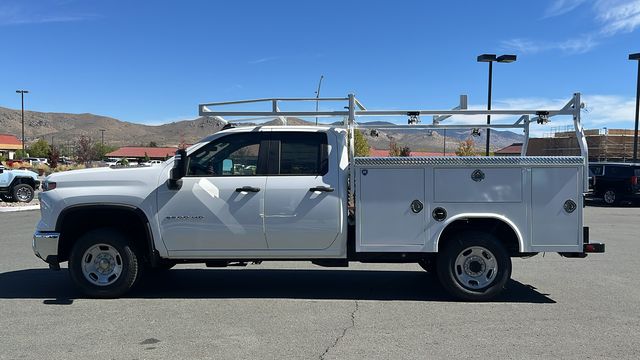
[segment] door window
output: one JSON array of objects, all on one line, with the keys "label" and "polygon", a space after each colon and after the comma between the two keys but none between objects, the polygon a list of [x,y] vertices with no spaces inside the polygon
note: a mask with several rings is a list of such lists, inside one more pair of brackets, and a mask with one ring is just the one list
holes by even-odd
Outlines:
[{"label": "door window", "polygon": [[192,153],[188,159],[188,167],[187,176],[251,176],[263,174],[261,159],[265,158],[261,154],[261,144],[264,137],[263,133],[248,133],[246,134],[231,134],[215,140]]},{"label": "door window", "polygon": [[279,175],[296,175],[319,176],[325,175],[328,171],[328,157],[327,136],[323,133],[276,133],[274,142],[272,143],[276,151],[271,152],[274,157],[272,163],[274,166],[269,173]]}]

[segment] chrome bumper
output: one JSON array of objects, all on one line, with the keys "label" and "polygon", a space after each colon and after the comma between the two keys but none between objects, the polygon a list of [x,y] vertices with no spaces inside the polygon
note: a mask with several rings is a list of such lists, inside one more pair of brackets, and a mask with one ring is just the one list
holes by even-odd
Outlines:
[{"label": "chrome bumper", "polygon": [[59,268],[58,255],[58,245],[60,234],[53,232],[44,232],[36,231],[33,236],[32,247],[35,255],[49,264],[51,268]]}]

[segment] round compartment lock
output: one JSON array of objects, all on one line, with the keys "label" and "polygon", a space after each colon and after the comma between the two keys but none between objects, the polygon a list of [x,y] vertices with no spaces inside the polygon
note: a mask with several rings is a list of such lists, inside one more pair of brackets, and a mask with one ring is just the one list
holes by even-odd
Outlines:
[{"label": "round compartment lock", "polygon": [[432,216],[435,220],[440,222],[441,221],[445,220],[447,216],[447,213],[445,209],[441,207],[436,207],[432,212]]},{"label": "round compartment lock", "polygon": [[567,213],[571,213],[575,211],[577,207],[577,204],[572,200],[566,200],[563,207],[564,207],[564,209]]},{"label": "round compartment lock", "polygon": [[361,172],[363,176],[366,176],[368,174],[368,170],[367,169],[363,169]]},{"label": "round compartment lock", "polygon": [[418,200],[415,200],[411,203],[410,207],[413,213],[417,213],[416,214],[422,211],[424,207],[422,202]]},{"label": "round compartment lock", "polygon": [[474,171],[473,171],[471,175],[471,179],[476,182],[480,182],[480,181],[484,180],[485,176],[484,172],[482,170],[478,169]]}]

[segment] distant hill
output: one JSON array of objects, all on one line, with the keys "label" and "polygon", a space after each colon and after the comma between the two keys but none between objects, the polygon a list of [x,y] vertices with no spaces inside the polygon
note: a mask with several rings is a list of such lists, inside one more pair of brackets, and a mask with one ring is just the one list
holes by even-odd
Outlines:
[{"label": "distant hill", "polygon": [[[89,136],[95,141],[101,141],[101,129],[105,129],[104,136],[106,144],[117,146],[136,145],[145,145],[153,141],[159,146],[175,146],[182,142],[193,143],[206,136],[220,130],[224,124],[213,118],[202,117],[191,120],[184,120],[156,126],[133,123],[88,113],[84,114],[52,113],[25,111],[25,136],[28,143],[40,138],[50,142],[53,135],[54,143],[73,143],[81,136]],[[401,146],[408,146],[415,151],[442,151],[444,130],[419,132],[403,130],[379,130],[377,137],[365,131],[365,135],[371,146],[377,149],[387,149],[392,140]],[[0,107],[0,133],[8,133],[21,137],[21,122],[20,111]],[[523,140],[523,136],[509,131],[491,131],[491,149],[498,149]],[[447,152],[454,152],[460,142],[470,136],[470,130],[447,130],[446,135]],[[291,125],[313,125],[314,123],[293,117],[287,117],[287,123]],[[484,148],[486,132],[482,130],[482,136],[473,138],[479,151]],[[264,125],[272,125],[282,123],[278,118],[264,123]],[[380,125],[394,124],[378,121],[370,124]]]}]

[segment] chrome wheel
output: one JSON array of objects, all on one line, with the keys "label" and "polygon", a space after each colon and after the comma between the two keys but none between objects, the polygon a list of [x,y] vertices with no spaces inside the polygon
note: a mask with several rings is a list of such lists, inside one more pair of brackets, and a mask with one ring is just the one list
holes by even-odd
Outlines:
[{"label": "chrome wheel", "polygon": [[105,244],[96,244],[85,251],[82,257],[82,261],[81,266],[84,277],[92,284],[99,286],[107,286],[112,284],[117,281],[121,274],[123,269],[123,263],[121,255],[115,247]]},{"label": "chrome wheel", "polygon": [[466,288],[475,290],[484,288],[488,286],[495,280],[498,270],[498,265],[495,257],[491,251],[481,246],[473,246],[467,248],[460,252],[456,258],[454,265],[454,274],[458,282]]},{"label": "chrome wheel", "polygon": [[15,191],[15,197],[18,201],[23,202],[29,202],[33,197],[33,191],[28,187],[24,186],[19,188]]}]

